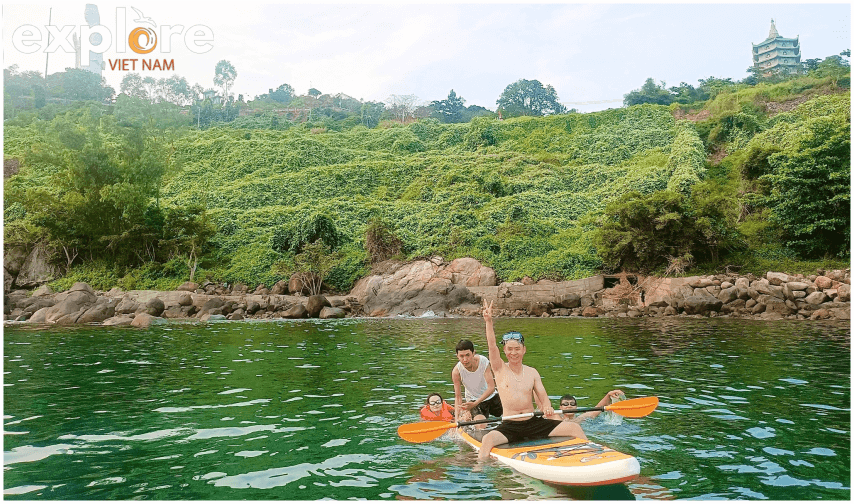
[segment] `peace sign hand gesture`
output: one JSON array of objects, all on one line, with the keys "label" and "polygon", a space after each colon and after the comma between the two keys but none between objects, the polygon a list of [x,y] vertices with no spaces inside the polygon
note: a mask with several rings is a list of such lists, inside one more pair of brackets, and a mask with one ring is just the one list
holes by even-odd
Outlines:
[{"label": "peace sign hand gesture", "polygon": [[482,314],[484,319],[486,323],[491,323],[493,319],[493,314],[492,310],[493,306],[493,302],[491,300],[488,304],[485,299],[484,302]]}]

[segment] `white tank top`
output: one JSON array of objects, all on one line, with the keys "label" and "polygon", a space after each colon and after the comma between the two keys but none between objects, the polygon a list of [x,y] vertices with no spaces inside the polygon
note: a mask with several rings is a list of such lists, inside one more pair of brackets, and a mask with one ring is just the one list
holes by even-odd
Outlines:
[{"label": "white tank top", "polygon": [[[478,368],[473,372],[469,372],[461,362],[457,362],[457,368],[460,374],[461,380],[465,388],[465,397],[466,401],[476,401],[487,390],[488,386],[484,376],[486,368],[489,364],[489,359],[482,355],[477,355],[478,359]],[[492,398],[496,392],[494,391],[487,399]]]}]

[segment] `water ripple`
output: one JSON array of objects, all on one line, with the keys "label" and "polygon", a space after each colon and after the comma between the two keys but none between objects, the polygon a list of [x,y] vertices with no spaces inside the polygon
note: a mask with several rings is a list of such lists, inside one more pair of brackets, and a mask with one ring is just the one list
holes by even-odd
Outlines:
[{"label": "water ripple", "polygon": [[318,464],[305,463],[288,467],[274,468],[229,476],[224,476],[213,481],[214,486],[220,487],[268,489],[287,485],[305,478],[311,477],[318,472],[322,473],[329,469],[337,469],[353,464],[359,464],[369,461],[372,457],[366,454],[353,454],[349,455],[339,455]]}]

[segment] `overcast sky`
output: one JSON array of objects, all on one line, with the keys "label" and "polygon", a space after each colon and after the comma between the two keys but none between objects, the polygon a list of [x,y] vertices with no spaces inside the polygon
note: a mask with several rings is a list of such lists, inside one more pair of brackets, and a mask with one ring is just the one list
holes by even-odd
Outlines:
[{"label": "overcast sky", "polygon": [[[131,7],[138,9],[158,27],[205,25],[213,32],[212,50],[200,55],[189,51],[182,36],[173,36],[172,53],[162,54],[162,35],[154,51],[143,56],[129,51],[118,55],[114,42],[104,55],[106,81],[118,91],[125,71],[109,69],[111,59],[174,59],[175,73],[206,88],[212,87],[216,62],[228,59],[238,71],[232,90],[250,99],[286,82],[302,95],[312,86],[327,94],[342,92],[359,99],[383,101],[391,94],[415,94],[422,103],[445,98],[452,88],[470,104],[495,109],[496,100],[507,85],[523,78],[554,86],[562,103],[586,112],[620,106],[624,94],[640,87],[648,76],[674,87],[683,81],[696,86],[699,78],[717,77],[744,78],[751,61],[751,43],[761,43],[768,35],[772,17],[782,37],[801,37],[802,59],[825,58],[851,47],[851,4],[766,3],[762,4],[535,4],[505,3],[403,5],[305,4],[263,4],[252,2],[136,2],[121,4],[97,2],[102,25],[117,34],[116,8],[126,8],[126,31],[143,25]],[[13,44],[12,33],[25,23],[43,27],[49,23],[58,27],[84,24],[84,3],[64,2],[50,5],[3,5],[3,68],[17,63],[21,70],[45,71],[45,53],[22,54]],[[48,74],[74,66],[74,54],[60,50],[49,55]],[[172,71],[142,71],[137,67],[138,74],[160,78],[172,75]]]}]

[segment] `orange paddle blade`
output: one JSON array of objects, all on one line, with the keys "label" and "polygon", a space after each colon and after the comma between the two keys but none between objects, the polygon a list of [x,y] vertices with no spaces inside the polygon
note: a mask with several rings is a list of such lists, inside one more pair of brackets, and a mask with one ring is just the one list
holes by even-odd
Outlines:
[{"label": "orange paddle blade", "polygon": [[648,415],[654,411],[659,403],[658,397],[642,397],[618,402],[604,407],[604,409],[629,418],[640,418]]},{"label": "orange paddle blade", "polygon": [[420,443],[430,441],[439,437],[447,430],[456,427],[456,423],[437,421],[428,421],[400,425],[397,431],[398,435],[404,440],[415,443]]}]

